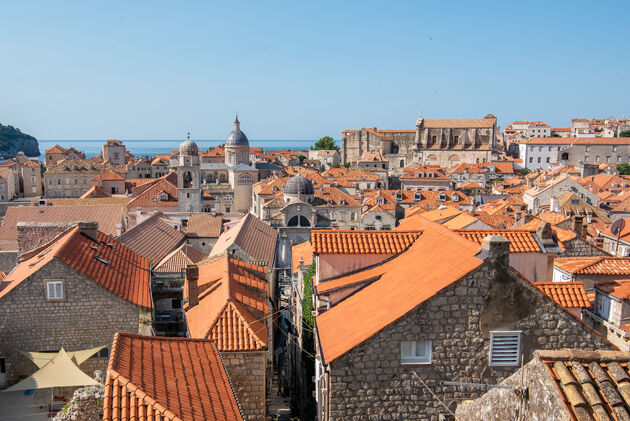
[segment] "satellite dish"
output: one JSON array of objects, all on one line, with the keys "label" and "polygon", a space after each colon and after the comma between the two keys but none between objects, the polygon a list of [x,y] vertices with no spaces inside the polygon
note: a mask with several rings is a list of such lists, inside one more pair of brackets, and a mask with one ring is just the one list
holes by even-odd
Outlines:
[{"label": "satellite dish", "polygon": [[617,236],[621,233],[625,226],[625,222],[624,219],[619,219],[615,221],[614,221],[610,228],[612,234],[616,236]]}]

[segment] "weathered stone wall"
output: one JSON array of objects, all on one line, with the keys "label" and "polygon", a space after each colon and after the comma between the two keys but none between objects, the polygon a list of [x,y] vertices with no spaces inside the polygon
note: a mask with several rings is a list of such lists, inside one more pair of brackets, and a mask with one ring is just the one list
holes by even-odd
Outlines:
[{"label": "weathered stone wall", "polygon": [[19,255],[45,244],[70,227],[77,224],[75,223],[46,223],[24,222],[18,222],[17,226],[18,248]]},{"label": "weathered stone wall", "polygon": [[565,247],[565,253],[563,253],[561,257],[589,256],[610,256],[605,251],[596,247],[584,240],[578,237],[563,243]]},{"label": "weathered stone wall", "polygon": [[[523,367],[524,373],[517,372],[504,380],[501,384],[515,387],[514,389],[498,388],[492,389],[477,400],[464,402],[458,405],[455,412],[457,421],[499,421],[515,419],[516,413],[522,412],[522,419],[530,421],[561,421],[573,419],[557,391],[557,387],[550,376],[549,370],[539,358],[535,358]],[[517,393],[519,387],[527,387],[527,398],[524,402],[521,394]]]},{"label": "weathered stone wall", "polygon": [[223,351],[221,353],[225,367],[230,377],[233,388],[246,420],[264,420],[266,415],[266,352],[231,352]]},{"label": "weathered stone wall", "polygon": [[91,386],[82,388],[76,390],[73,395],[69,405],[66,409],[61,411],[54,417],[53,421],[73,421],[77,420],[86,421],[101,421],[103,412],[103,400],[105,392],[104,386]]},{"label": "weathered stone wall", "polygon": [[[398,420],[409,419],[438,420],[438,414],[447,414],[444,409],[414,376],[414,371],[441,400],[455,409],[454,402],[479,397],[484,390],[442,385],[442,381],[455,381],[495,383],[516,371],[517,367],[490,367],[488,360],[491,331],[500,329],[522,331],[521,343],[525,362],[531,360],[534,349],[555,349],[571,347],[586,349],[611,349],[610,344],[523,280],[510,273],[494,270],[485,263],[476,270],[443,290],[391,325],[329,364],[329,397],[328,420],[345,419],[369,419]],[[400,342],[406,340],[432,340],[432,362],[427,364],[401,365]]]},{"label": "weathered stone wall", "polygon": [[0,271],[5,272],[9,272],[14,268],[17,263],[18,251],[0,251]]},{"label": "weathered stone wall", "polygon": [[[116,331],[139,333],[139,316],[140,308],[96,283],[58,260],[54,259],[29,278],[24,281],[0,300],[0,354],[6,358],[7,385],[11,385],[36,371],[36,367],[29,359],[22,355],[19,351],[40,351],[64,349],[71,351],[106,345],[110,348]],[[47,301],[44,280],[64,279],[64,301]],[[97,368],[106,373],[108,358],[91,358],[80,366],[90,377]]]}]

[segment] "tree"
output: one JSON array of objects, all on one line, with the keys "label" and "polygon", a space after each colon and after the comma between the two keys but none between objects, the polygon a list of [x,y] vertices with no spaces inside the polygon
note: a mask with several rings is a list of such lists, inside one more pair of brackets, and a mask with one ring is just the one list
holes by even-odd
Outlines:
[{"label": "tree", "polygon": [[526,168],[522,168],[524,169],[518,170],[518,173],[522,176],[524,176],[530,173],[530,170]]},{"label": "tree", "polygon": [[311,150],[339,150],[339,148],[336,144],[333,138],[329,136],[325,136],[321,138],[312,146],[311,145]]},{"label": "tree", "polygon": [[622,137],[630,137],[630,130],[624,130],[620,132],[619,136]]},{"label": "tree", "polygon": [[307,160],[307,157],[301,154],[298,157],[300,163],[301,165],[306,158]]},{"label": "tree", "polygon": [[622,163],[624,164],[619,164],[617,165],[617,169],[620,175],[630,175],[630,164]]}]

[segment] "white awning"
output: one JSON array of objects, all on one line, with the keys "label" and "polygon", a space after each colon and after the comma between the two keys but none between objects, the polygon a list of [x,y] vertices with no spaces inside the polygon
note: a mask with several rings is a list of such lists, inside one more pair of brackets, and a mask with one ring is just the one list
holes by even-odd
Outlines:
[{"label": "white awning", "polygon": [[[35,373],[18,383],[4,390],[6,392],[57,387],[67,387],[80,386],[99,385],[101,384],[80,370],[68,353],[63,348],[56,354],[52,354],[53,358]],[[88,352],[93,350],[86,350],[78,352]],[[93,354],[94,352],[86,357],[83,361]],[[79,356],[84,357],[85,353]]]},{"label": "white awning", "polygon": [[[47,363],[51,361],[58,353],[52,352],[30,352],[22,351],[22,353],[30,359],[40,368],[44,367]],[[80,365],[89,358],[105,347],[106,346],[97,347],[85,350],[66,352],[70,358],[70,359],[74,361],[76,365]]]}]

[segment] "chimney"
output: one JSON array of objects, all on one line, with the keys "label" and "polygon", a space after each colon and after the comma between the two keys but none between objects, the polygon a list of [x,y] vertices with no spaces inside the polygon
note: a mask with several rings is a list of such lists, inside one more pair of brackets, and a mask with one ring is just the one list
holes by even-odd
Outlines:
[{"label": "chimney", "polygon": [[115,225],[116,231],[116,237],[120,237],[122,234],[122,224],[119,223]]},{"label": "chimney", "polygon": [[526,214],[524,217],[524,223],[528,223],[532,221],[534,219],[533,215],[529,214]]},{"label": "chimney", "polygon": [[188,302],[188,308],[190,309],[198,304],[198,285],[199,269],[197,265],[187,265],[185,273],[185,298]]},{"label": "chimney", "polygon": [[555,247],[555,242],[553,238],[553,232],[551,226],[548,222],[542,221],[539,225],[536,231],[537,236],[539,237],[542,242],[544,247]]},{"label": "chimney", "polygon": [[555,197],[551,197],[550,200],[550,212],[558,212],[559,208],[558,203],[558,199]]},{"label": "chimney", "polygon": [[140,223],[139,222],[141,218],[142,212],[141,207],[136,207],[136,223]]},{"label": "chimney", "polygon": [[79,228],[81,232],[90,238],[95,241],[97,241],[97,235],[98,223],[93,221],[83,221],[78,223]]},{"label": "chimney", "polygon": [[577,235],[577,237],[582,238],[583,238],[584,234],[583,216],[578,215],[574,215],[576,216],[573,216],[573,230]]},{"label": "chimney", "polygon": [[497,235],[488,235],[482,241],[482,246],[481,251],[487,256],[483,259],[487,261],[494,267],[506,270],[509,265],[510,245],[510,241],[504,237]]}]

